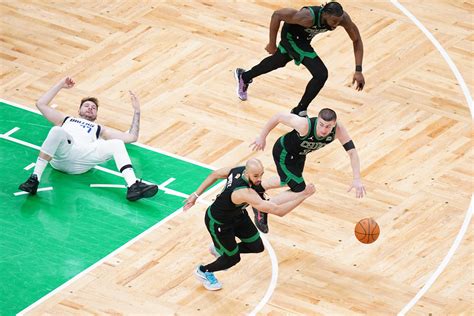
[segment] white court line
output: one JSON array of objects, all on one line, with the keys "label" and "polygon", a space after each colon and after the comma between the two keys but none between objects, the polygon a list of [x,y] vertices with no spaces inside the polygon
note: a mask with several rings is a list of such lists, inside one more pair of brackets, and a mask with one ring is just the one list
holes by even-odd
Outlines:
[{"label": "white court line", "polygon": [[6,133],[4,133],[5,136],[9,136],[14,133],[20,129],[19,127],[15,127]]},{"label": "white court line", "polygon": [[207,206],[209,206],[213,203],[209,201],[201,198],[200,198],[196,201]]},{"label": "white court line", "polygon": [[[30,143],[11,137],[4,134],[0,134],[0,138],[2,138],[34,149],[39,150],[40,150],[40,147]],[[190,195],[180,192],[164,187],[158,187],[166,194],[187,198]],[[94,168],[101,171],[118,176],[119,177],[123,178],[123,175],[119,172],[115,171],[99,166],[95,166]],[[153,183],[143,180],[142,179],[143,182],[148,184],[152,184]]]},{"label": "white court line", "polygon": [[[1,138],[23,145],[40,151],[40,147],[30,143],[11,137],[4,134],[0,134],[0,138]],[[164,187],[160,187],[161,190],[165,192],[165,194],[173,195],[185,198],[187,198],[189,195],[170,189]],[[101,171],[118,176],[123,178],[122,174],[119,172],[115,171],[99,166],[95,166],[94,168]],[[147,181],[143,180],[141,180],[145,183],[150,184],[152,183]]]},{"label": "white court line", "polygon": [[165,187],[172,182],[176,180],[175,178],[169,178],[169,179],[159,185],[161,187]]},{"label": "white court line", "polygon": [[264,235],[260,234],[262,240],[269,254],[271,262],[272,268],[272,274],[270,284],[263,298],[249,315],[254,316],[267,304],[271,297],[277,285],[279,269],[278,262],[275,252],[270,243]]},{"label": "white court line", "polygon": [[9,105],[11,105],[22,109],[25,110],[42,115],[38,110],[27,107],[11,101],[0,98],[0,102],[5,103]]},{"label": "white court line", "polygon": [[40,147],[30,143],[8,136],[5,136],[5,134],[0,134],[0,138],[1,138],[17,143],[21,145],[23,145],[27,147],[35,149],[39,151],[40,151],[41,148]]},{"label": "white court line", "polygon": [[[20,312],[19,315],[22,315],[41,303],[50,297],[55,293],[59,291],[75,280],[101,263],[124,247],[130,244],[148,231],[152,230],[171,219],[182,211],[182,207],[176,211],[160,222],[151,227],[104,258],[92,266],[77,275],[59,287],[49,293]],[[268,301],[272,295],[276,286],[278,275],[278,261],[275,253],[269,241],[262,235],[262,239],[268,251],[271,260],[272,268],[272,279],[264,297],[257,305],[251,313],[253,315],[259,312]],[[134,143],[134,145],[171,157],[196,165],[212,170],[216,170],[216,167],[201,163],[197,161],[166,152],[140,143]],[[215,185],[215,186],[201,195],[197,201],[208,206],[213,203],[204,199],[223,184],[223,183]],[[35,149],[40,150],[38,146],[25,142],[0,134],[0,137]],[[30,108],[0,98],[0,101],[34,113],[41,114],[40,112]],[[123,177],[120,173],[111,170],[96,166],[97,169],[117,175]],[[164,191],[173,192],[177,192],[170,189],[164,188]],[[189,196],[183,194],[186,199]]]},{"label": "white court line", "polygon": [[446,267],[451,259],[454,255],[462,240],[466,232],[473,215],[474,205],[474,194],[471,198],[471,203],[469,208],[466,214],[463,224],[456,237],[451,247],[441,263],[436,270],[430,277],[428,280],[411,301],[404,306],[404,308],[396,315],[404,316],[418,301],[428,290],[436,280]]},{"label": "white court line", "polygon": [[25,167],[24,166],[24,170],[29,170],[35,166],[35,163],[31,163]]},{"label": "white court line", "polygon": [[195,160],[184,157],[162,150],[153,147],[140,143],[132,143],[135,145],[161,154],[180,160],[199,166],[212,170],[216,170],[216,167],[211,166],[207,164],[202,163]]},{"label": "white court line", "polygon": [[[143,238],[147,235],[178,215],[184,211],[180,208],[175,211],[162,220],[140,234],[112,252],[103,258],[81,272],[52,291],[47,294],[23,310],[16,315],[23,315],[42,303],[74,282],[110,258],[111,258],[122,250],[128,247],[138,240]],[[212,188],[204,193],[202,196],[206,197],[215,191],[221,185],[217,185]]]},{"label": "white court line", "polygon": [[[164,186],[176,180],[175,178],[171,178],[159,185],[158,185],[160,190],[164,191],[166,195],[167,194],[173,195],[181,197],[187,198],[189,195],[170,189]],[[95,188],[119,188],[124,189],[128,187],[125,185],[111,184],[90,184],[90,187]],[[108,172],[109,169],[103,168],[101,167],[100,171]],[[145,183],[150,184],[150,182],[146,181],[142,181]],[[205,203],[208,201],[201,201]],[[115,172],[115,171],[110,170],[110,171]]]},{"label": "white court line", "polygon": [[[217,168],[213,166],[191,159],[159,149],[140,143],[136,142],[131,145],[135,145],[164,155],[199,166],[212,170],[216,170]],[[38,110],[24,106],[14,102],[0,98],[0,102],[2,102],[22,109],[28,111],[41,115],[42,115]]]},{"label": "white court line", "polygon": [[[466,213],[463,224],[458,234],[446,256],[433,274],[429,278],[422,288],[418,292],[412,300],[406,304],[398,314],[400,316],[404,316],[418,301],[428,290],[447,266],[461,242],[473,215],[473,211],[474,195],[472,195],[470,206]],[[468,88],[462,76],[454,63],[446,51],[438,41],[424,25],[410,12],[396,0],[391,0],[391,3],[401,11],[422,31],[438,50],[447,63],[454,74],[459,84],[468,104],[471,113],[471,117],[474,118],[474,110],[473,101]]]},{"label": "white court line", "polygon": [[[49,191],[53,190],[53,187],[45,187],[41,188],[39,188],[38,187],[37,192],[45,191]],[[21,191],[13,193],[14,196],[26,195],[30,193],[29,192]]]}]

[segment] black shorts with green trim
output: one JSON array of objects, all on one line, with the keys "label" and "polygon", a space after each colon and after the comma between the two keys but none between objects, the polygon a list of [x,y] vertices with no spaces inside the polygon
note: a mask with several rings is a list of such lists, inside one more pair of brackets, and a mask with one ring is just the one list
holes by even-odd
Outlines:
[{"label": "black shorts with green trim", "polygon": [[305,57],[312,59],[316,58],[318,56],[309,42],[303,41],[305,42],[296,41],[290,33],[286,33],[286,35],[282,35],[281,41],[280,42],[278,48],[281,54],[286,55],[293,59],[296,65],[300,65]]},{"label": "black shorts with green trim", "polygon": [[246,210],[242,210],[240,215],[232,217],[232,221],[226,221],[226,223],[216,220],[213,215],[216,211],[212,211],[212,205],[206,210],[205,220],[205,224],[212,238],[215,248],[220,255],[232,256],[238,253],[239,249],[236,239],[236,237],[240,239],[241,242],[250,244],[251,243],[257,242],[261,243],[261,238],[259,232],[250,218]]},{"label": "black shorts with green trim", "polygon": [[274,161],[276,165],[277,171],[280,177],[281,185],[288,185],[292,192],[300,192],[304,190],[306,186],[305,182],[302,175],[304,167],[306,156],[296,155],[287,152],[282,143],[283,139],[279,138],[275,144],[274,144],[272,152]]}]

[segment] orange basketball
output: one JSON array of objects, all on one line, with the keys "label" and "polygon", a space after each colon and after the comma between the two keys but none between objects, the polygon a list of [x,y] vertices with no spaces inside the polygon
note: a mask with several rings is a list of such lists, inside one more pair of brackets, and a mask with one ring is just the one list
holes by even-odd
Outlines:
[{"label": "orange basketball", "polygon": [[376,221],[371,218],[364,218],[357,223],[355,227],[355,235],[358,240],[363,243],[368,244],[373,243],[378,237],[380,233],[380,229]]}]

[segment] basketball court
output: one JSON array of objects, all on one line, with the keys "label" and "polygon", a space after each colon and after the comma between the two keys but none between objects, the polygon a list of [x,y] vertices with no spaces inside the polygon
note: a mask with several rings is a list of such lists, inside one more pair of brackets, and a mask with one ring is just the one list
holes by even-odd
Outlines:
[{"label": "basketball court", "polygon": [[[0,315],[86,314],[203,315],[417,315],[474,314],[474,254],[472,214],[473,172],[472,92],[474,86],[473,1],[340,1],[360,30],[364,45],[364,74],[367,86],[359,93],[350,86],[354,65],[352,43],[343,29],[319,35],[311,42],[329,70],[329,79],[308,110],[312,117],[324,106],[334,109],[354,140],[361,162],[362,179],[368,194],[362,200],[347,192],[352,176],[350,161],[341,145],[334,143],[309,155],[303,177],[316,185],[317,193],[284,218],[270,217],[270,233],[263,236],[266,248],[264,253],[243,255],[240,264],[216,275],[223,284],[222,291],[208,292],[192,275],[196,265],[214,260],[206,249],[211,241],[204,224],[204,211],[221,188],[218,183],[189,211],[181,212],[182,203],[215,168],[243,165],[251,156],[263,160],[266,178],[276,174],[270,147],[287,129],[278,126],[268,137],[265,152],[252,153],[249,146],[273,113],[290,110],[299,100],[310,77],[308,70],[291,64],[255,79],[249,88],[249,99],[243,103],[236,97],[233,70],[237,67],[249,68],[267,56],[268,26],[272,12],[283,7],[299,8],[309,3],[301,1],[150,1],[66,2],[9,0],[0,2],[0,156],[2,180],[0,196]],[[93,95],[99,99],[98,123],[124,131],[129,130],[133,112],[127,90],[135,91],[142,105],[139,143],[126,145],[138,177],[161,186],[156,198],[127,202],[125,184],[112,160],[82,175],[67,175],[47,167],[36,196],[23,195],[17,188],[30,175],[40,147],[51,126],[33,106],[38,98],[66,74],[76,79],[75,88],[61,91],[52,103],[59,111],[76,116],[80,98]],[[372,244],[361,244],[353,235],[357,221],[370,217],[380,225],[380,237]]]}]

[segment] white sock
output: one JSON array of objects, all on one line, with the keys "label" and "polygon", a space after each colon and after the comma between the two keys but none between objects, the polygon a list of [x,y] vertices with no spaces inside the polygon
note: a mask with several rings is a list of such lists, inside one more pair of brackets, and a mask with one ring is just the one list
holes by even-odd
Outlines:
[{"label": "white sock", "polygon": [[127,168],[121,172],[127,184],[127,187],[129,187],[137,181],[137,179],[133,170],[133,168]]},{"label": "white sock", "polygon": [[37,158],[39,159],[37,159],[33,173],[33,174],[37,175],[39,182],[41,179],[41,177],[48,163],[48,161],[40,157]]}]

